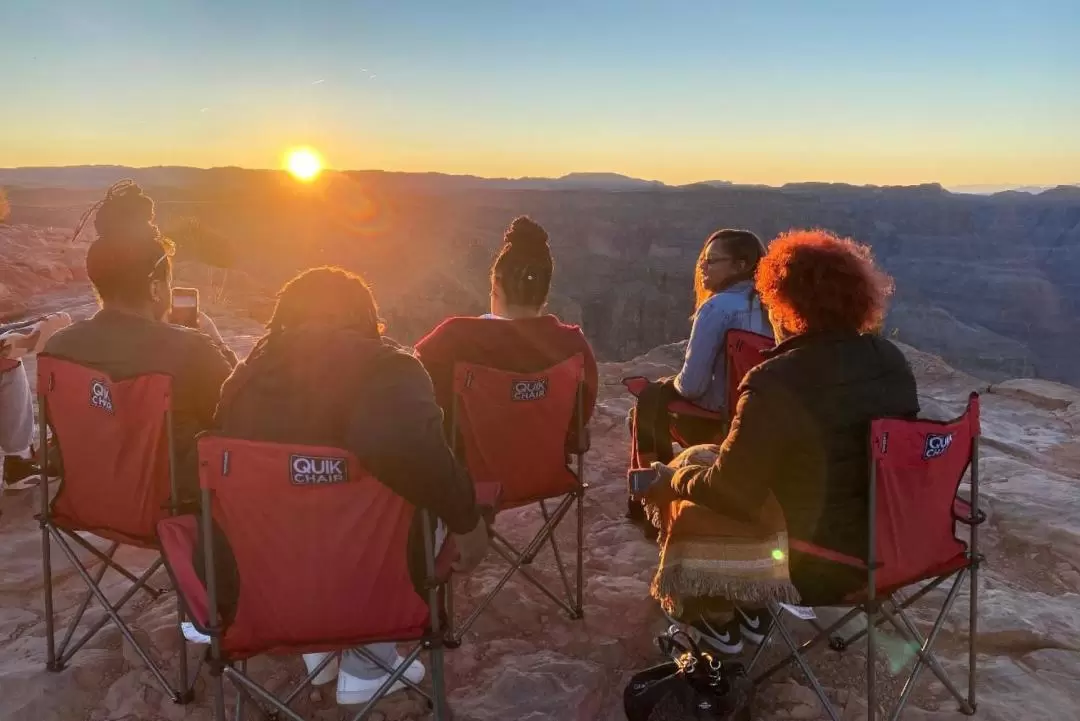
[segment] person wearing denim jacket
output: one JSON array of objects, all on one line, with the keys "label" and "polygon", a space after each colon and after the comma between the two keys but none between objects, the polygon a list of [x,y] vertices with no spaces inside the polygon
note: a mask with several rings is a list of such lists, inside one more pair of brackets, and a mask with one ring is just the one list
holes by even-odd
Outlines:
[{"label": "person wearing denim jacket", "polygon": [[753,277],[760,259],[765,253],[764,244],[751,231],[726,229],[715,232],[707,241],[698,260],[695,276],[697,306],[682,368],[673,381],[675,391],[682,397],[707,410],[723,412],[727,407],[725,358],[723,347],[725,333],[731,329],[740,329],[772,337],[773,333],[765,311],[753,286]]}]

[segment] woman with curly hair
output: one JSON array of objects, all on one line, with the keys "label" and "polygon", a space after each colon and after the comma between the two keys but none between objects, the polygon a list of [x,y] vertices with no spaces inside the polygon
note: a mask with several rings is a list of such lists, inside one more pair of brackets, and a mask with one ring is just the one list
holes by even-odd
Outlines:
[{"label": "woman with curly hair", "polygon": [[[732,426],[712,465],[690,464],[667,473],[674,495],[705,507],[737,523],[763,523],[764,510],[772,495],[783,511],[788,537],[865,560],[868,543],[867,512],[869,479],[868,438],[870,421],[883,417],[915,418],[919,411],[915,378],[903,354],[894,344],[874,332],[884,318],[893,280],[875,266],[868,247],[822,230],[793,230],[778,237],[769,247],[756,272],[756,286],[768,313],[779,343],[764,362],[748,373],[741,385]],[[789,560],[790,579],[807,605],[818,599],[834,599],[864,582],[864,572],[792,550]],[[767,628],[767,614],[742,607],[726,627],[699,626],[708,641],[711,634],[726,640],[726,648],[741,647],[741,639],[759,643]]]}]

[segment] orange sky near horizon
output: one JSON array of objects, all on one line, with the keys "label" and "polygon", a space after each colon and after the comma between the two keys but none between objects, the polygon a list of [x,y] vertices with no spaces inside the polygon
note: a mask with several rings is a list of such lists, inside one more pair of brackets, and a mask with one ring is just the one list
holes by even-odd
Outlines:
[{"label": "orange sky near horizon", "polygon": [[473,3],[370,3],[333,0],[310,5],[280,0],[128,4],[113,0],[2,0],[0,66],[7,69],[0,99],[0,167],[88,164],[279,167],[287,148],[307,145],[320,151],[329,168],[472,174],[486,177],[559,176],[573,172],[613,172],[675,184],[714,180],[775,185],[804,180],[861,184],[1038,185],[1080,183],[1080,1],[1038,0],[987,3],[983,0],[912,0],[902,3],[812,3],[798,0],[752,3],[688,0],[678,3],[551,0],[540,5],[477,0]]},{"label": "orange sky near horizon", "polygon": [[709,180],[772,185],[794,182],[837,182],[880,185],[908,185],[936,182],[946,186],[979,185],[1051,185],[1080,183],[1080,152],[1053,152],[1048,149],[1037,154],[1022,150],[962,148],[940,151],[929,148],[887,149],[867,144],[840,150],[809,143],[800,148],[752,147],[757,143],[743,143],[741,147],[725,147],[721,142],[681,148],[667,142],[660,148],[646,144],[637,152],[593,146],[556,148],[549,151],[522,149],[515,153],[484,147],[424,147],[414,143],[403,149],[380,143],[335,142],[327,136],[314,143],[306,136],[282,137],[277,144],[260,143],[251,148],[174,148],[167,154],[153,148],[132,147],[130,143],[110,149],[101,143],[77,148],[61,141],[39,151],[32,147],[6,148],[0,139],[0,165],[6,167],[80,165],[121,165],[134,167],[163,166],[281,168],[283,153],[295,146],[314,147],[322,156],[327,168],[463,174],[487,177],[556,177],[575,172],[613,172],[677,185]]}]

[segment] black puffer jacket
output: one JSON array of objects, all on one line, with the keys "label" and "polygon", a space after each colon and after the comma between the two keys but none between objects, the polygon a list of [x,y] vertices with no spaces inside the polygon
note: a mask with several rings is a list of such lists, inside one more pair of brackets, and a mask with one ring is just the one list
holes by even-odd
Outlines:
[{"label": "black puffer jacket", "polygon": [[[740,387],[736,416],[715,465],[680,469],[671,483],[677,492],[722,514],[755,521],[770,490],[785,513],[789,536],[865,560],[868,546],[869,422],[878,417],[914,418],[919,412],[915,378],[902,352],[888,340],[869,334],[810,334],[789,339],[770,351],[770,358],[747,374]],[[791,560],[792,580],[807,602],[851,589],[866,579],[863,572],[792,551]]]}]

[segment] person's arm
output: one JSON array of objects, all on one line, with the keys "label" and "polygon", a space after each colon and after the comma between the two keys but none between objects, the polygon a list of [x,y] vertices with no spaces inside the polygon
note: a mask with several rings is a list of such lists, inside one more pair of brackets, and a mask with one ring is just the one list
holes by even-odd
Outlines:
[{"label": "person's arm", "polygon": [[475,528],[480,518],[471,479],[455,460],[444,438],[442,412],[435,399],[430,379],[416,358],[401,353],[394,353],[368,372],[371,378],[354,404],[355,410],[349,420],[346,435],[347,448],[355,453],[374,476],[418,508],[426,508],[443,520],[453,534],[466,534]]},{"label": "person's arm", "polygon": [[452,401],[453,369],[451,350],[453,346],[451,326],[448,325],[449,321],[444,321],[414,346],[414,354],[427,372],[434,390],[437,402],[442,409],[447,410]]},{"label": "person's arm", "polygon": [[198,318],[198,329],[208,336],[229,364],[230,368],[235,367],[238,361],[238,358],[234,351],[230,348],[224,340],[212,319],[204,313],[200,312]]},{"label": "person's arm", "polygon": [[712,381],[717,355],[721,352],[725,333],[732,324],[732,314],[714,303],[706,303],[699,310],[694,319],[683,366],[674,380],[675,388],[681,396],[689,400],[699,399],[706,394]]},{"label": "person's arm", "polygon": [[190,392],[193,400],[192,407],[197,427],[193,429],[195,433],[214,428],[214,418],[220,397],[222,386],[231,374],[236,363],[235,354],[204,335],[199,343],[193,344],[194,351],[188,365],[192,372]]},{"label": "person's arm", "polygon": [[715,461],[711,466],[691,465],[678,469],[671,480],[671,486],[680,497],[686,498],[721,513],[730,514],[740,519],[753,520],[769,495],[776,472],[776,464],[781,457],[786,435],[783,406],[765,392],[744,385],[737,404],[736,411],[729,433]]}]

